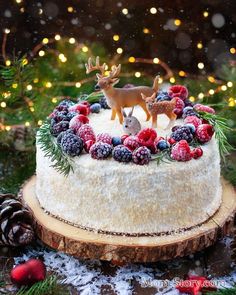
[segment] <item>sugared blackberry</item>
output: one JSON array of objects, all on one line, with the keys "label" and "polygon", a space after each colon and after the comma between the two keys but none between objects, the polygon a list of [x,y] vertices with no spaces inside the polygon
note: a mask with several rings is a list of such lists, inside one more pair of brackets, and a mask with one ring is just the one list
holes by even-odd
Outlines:
[{"label": "sugared blackberry", "polygon": [[194,104],[188,99],[185,99],[184,102],[186,108],[188,106],[193,107]]},{"label": "sugared blackberry", "polygon": [[165,100],[170,101],[171,99],[171,98],[168,93],[168,92],[163,91],[159,91],[157,94],[156,100],[159,101],[167,101]]},{"label": "sugared blackberry", "polygon": [[56,113],[54,118],[57,122],[64,121],[69,121],[67,117],[68,112],[66,111],[59,111],[57,112]]},{"label": "sugared blackberry", "polygon": [[121,162],[130,162],[132,159],[132,153],[128,148],[123,145],[120,145],[116,146],[113,150],[112,155],[115,160]]},{"label": "sugared blackberry", "polygon": [[100,98],[99,103],[103,109],[110,109],[110,108],[107,103],[106,97],[104,96]]},{"label": "sugared blackberry", "polygon": [[57,137],[57,143],[60,144],[61,144],[62,137],[67,133],[70,133],[75,134],[73,129],[68,129],[68,130],[61,132]]},{"label": "sugared blackberry", "polygon": [[189,116],[196,116],[198,117],[199,115],[194,110],[191,106],[188,106],[184,108],[183,111],[183,116],[182,114],[183,119],[184,119]]},{"label": "sugared blackberry", "polygon": [[109,157],[111,155],[112,151],[112,146],[106,143],[100,142],[96,142],[96,143],[92,145],[89,151],[89,154],[90,152],[92,158],[99,160],[105,159]]},{"label": "sugared blackberry", "polygon": [[51,127],[51,134],[56,137],[62,132],[67,130],[69,127],[69,122],[67,121],[63,121],[59,122],[55,124],[52,126]]},{"label": "sugared blackberry", "polygon": [[73,157],[75,156],[79,156],[82,152],[83,148],[83,143],[82,139],[77,136],[71,132],[65,132],[62,137],[61,140],[61,147],[64,152],[69,155]]},{"label": "sugared blackberry", "polygon": [[67,116],[66,117],[69,122],[74,116],[75,116],[79,113],[75,112],[68,112]]},{"label": "sugared blackberry", "polygon": [[171,134],[171,139],[172,137],[175,141],[186,140],[189,144],[193,139],[193,134],[191,132],[190,128],[186,126],[183,126],[181,127],[176,130]]},{"label": "sugared blackberry", "polygon": [[151,153],[149,149],[147,147],[143,146],[138,148],[133,152],[132,156],[133,160],[133,161],[135,164],[142,165],[148,164],[151,158]]},{"label": "sugared blackberry", "polygon": [[56,106],[56,110],[61,111],[68,111],[68,108],[74,105],[74,104],[71,100],[67,99],[66,99],[62,101],[61,101],[57,107]]}]

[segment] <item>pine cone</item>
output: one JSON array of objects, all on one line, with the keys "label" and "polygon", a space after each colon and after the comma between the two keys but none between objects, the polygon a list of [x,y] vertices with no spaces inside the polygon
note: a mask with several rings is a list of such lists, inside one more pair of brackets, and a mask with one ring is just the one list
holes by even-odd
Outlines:
[{"label": "pine cone", "polygon": [[236,263],[236,229],[234,229],[232,235],[233,235],[233,239],[231,243],[230,242],[231,256],[232,261]]},{"label": "pine cone", "polygon": [[0,194],[0,245],[19,246],[28,244],[32,242],[34,238],[34,232],[32,226],[32,219],[30,214],[28,210],[24,208],[20,201],[16,199],[14,195],[8,194]]}]

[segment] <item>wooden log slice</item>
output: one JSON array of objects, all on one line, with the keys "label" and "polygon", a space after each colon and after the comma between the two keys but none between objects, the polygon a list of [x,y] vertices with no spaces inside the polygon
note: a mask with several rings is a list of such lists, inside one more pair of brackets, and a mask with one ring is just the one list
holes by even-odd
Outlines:
[{"label": "wooden log slice", "polygon": [[236,210],[236,196],[234,188],[226,181],[222,179],[223,191],[223,199],[221,207],[213,217],[203,224],[181,233],[162,236],[154,236],[132,237],[100,234],[75,227],[47,214],[40,206],[35,193],[36,176],[33,176],[29,181],[24,184],[21,193],[22,200],[32,213],[34,218],[36,234],[45,244],[55,249],[77,257],[93,259],[121,261],[128,262],[152,262],[171,259],[191,254],[201,250],[214,244],[218,238],[222,237],[229,233],[233,227]]}]

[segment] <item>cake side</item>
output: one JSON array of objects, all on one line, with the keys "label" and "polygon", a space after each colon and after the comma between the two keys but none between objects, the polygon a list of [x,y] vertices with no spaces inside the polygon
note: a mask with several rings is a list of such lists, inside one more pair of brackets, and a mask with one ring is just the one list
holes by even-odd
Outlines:
[{"label": "cake side", "polygon": [[132,163],[128,164],[119,163],[111,159],[102,161],[94,160],[87,154],[74,160],[74,172],[65,177],[52,168],[50,159],[45,157],[38,144],[37,147],[37,182],[36,193],[41,206],[50,213],[76,225],[104,231],[133,234],[156,233],[176,231],[198,225],[204,222],[217,211],[221,202],[220,167],[220,160],[217,141],[213,138],[208,144],[201,146],[205,156],[195,161],[163,163],[159,165],[154,161],[150,162],[147,166],[135,166],[135,170]]}]

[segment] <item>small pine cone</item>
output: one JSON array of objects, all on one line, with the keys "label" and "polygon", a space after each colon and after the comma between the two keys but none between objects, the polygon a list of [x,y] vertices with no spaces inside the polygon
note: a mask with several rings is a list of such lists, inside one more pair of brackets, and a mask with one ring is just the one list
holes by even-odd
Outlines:
[{"label": "small pine cone", "polygon": [[34,233],[32,225],[32,218],[28,210],[22,206],[19,200],[16,199],[13,195],[9,194],[2,194],[0,197],[0,245],[19,246],[30,244],[34,239]]}]

